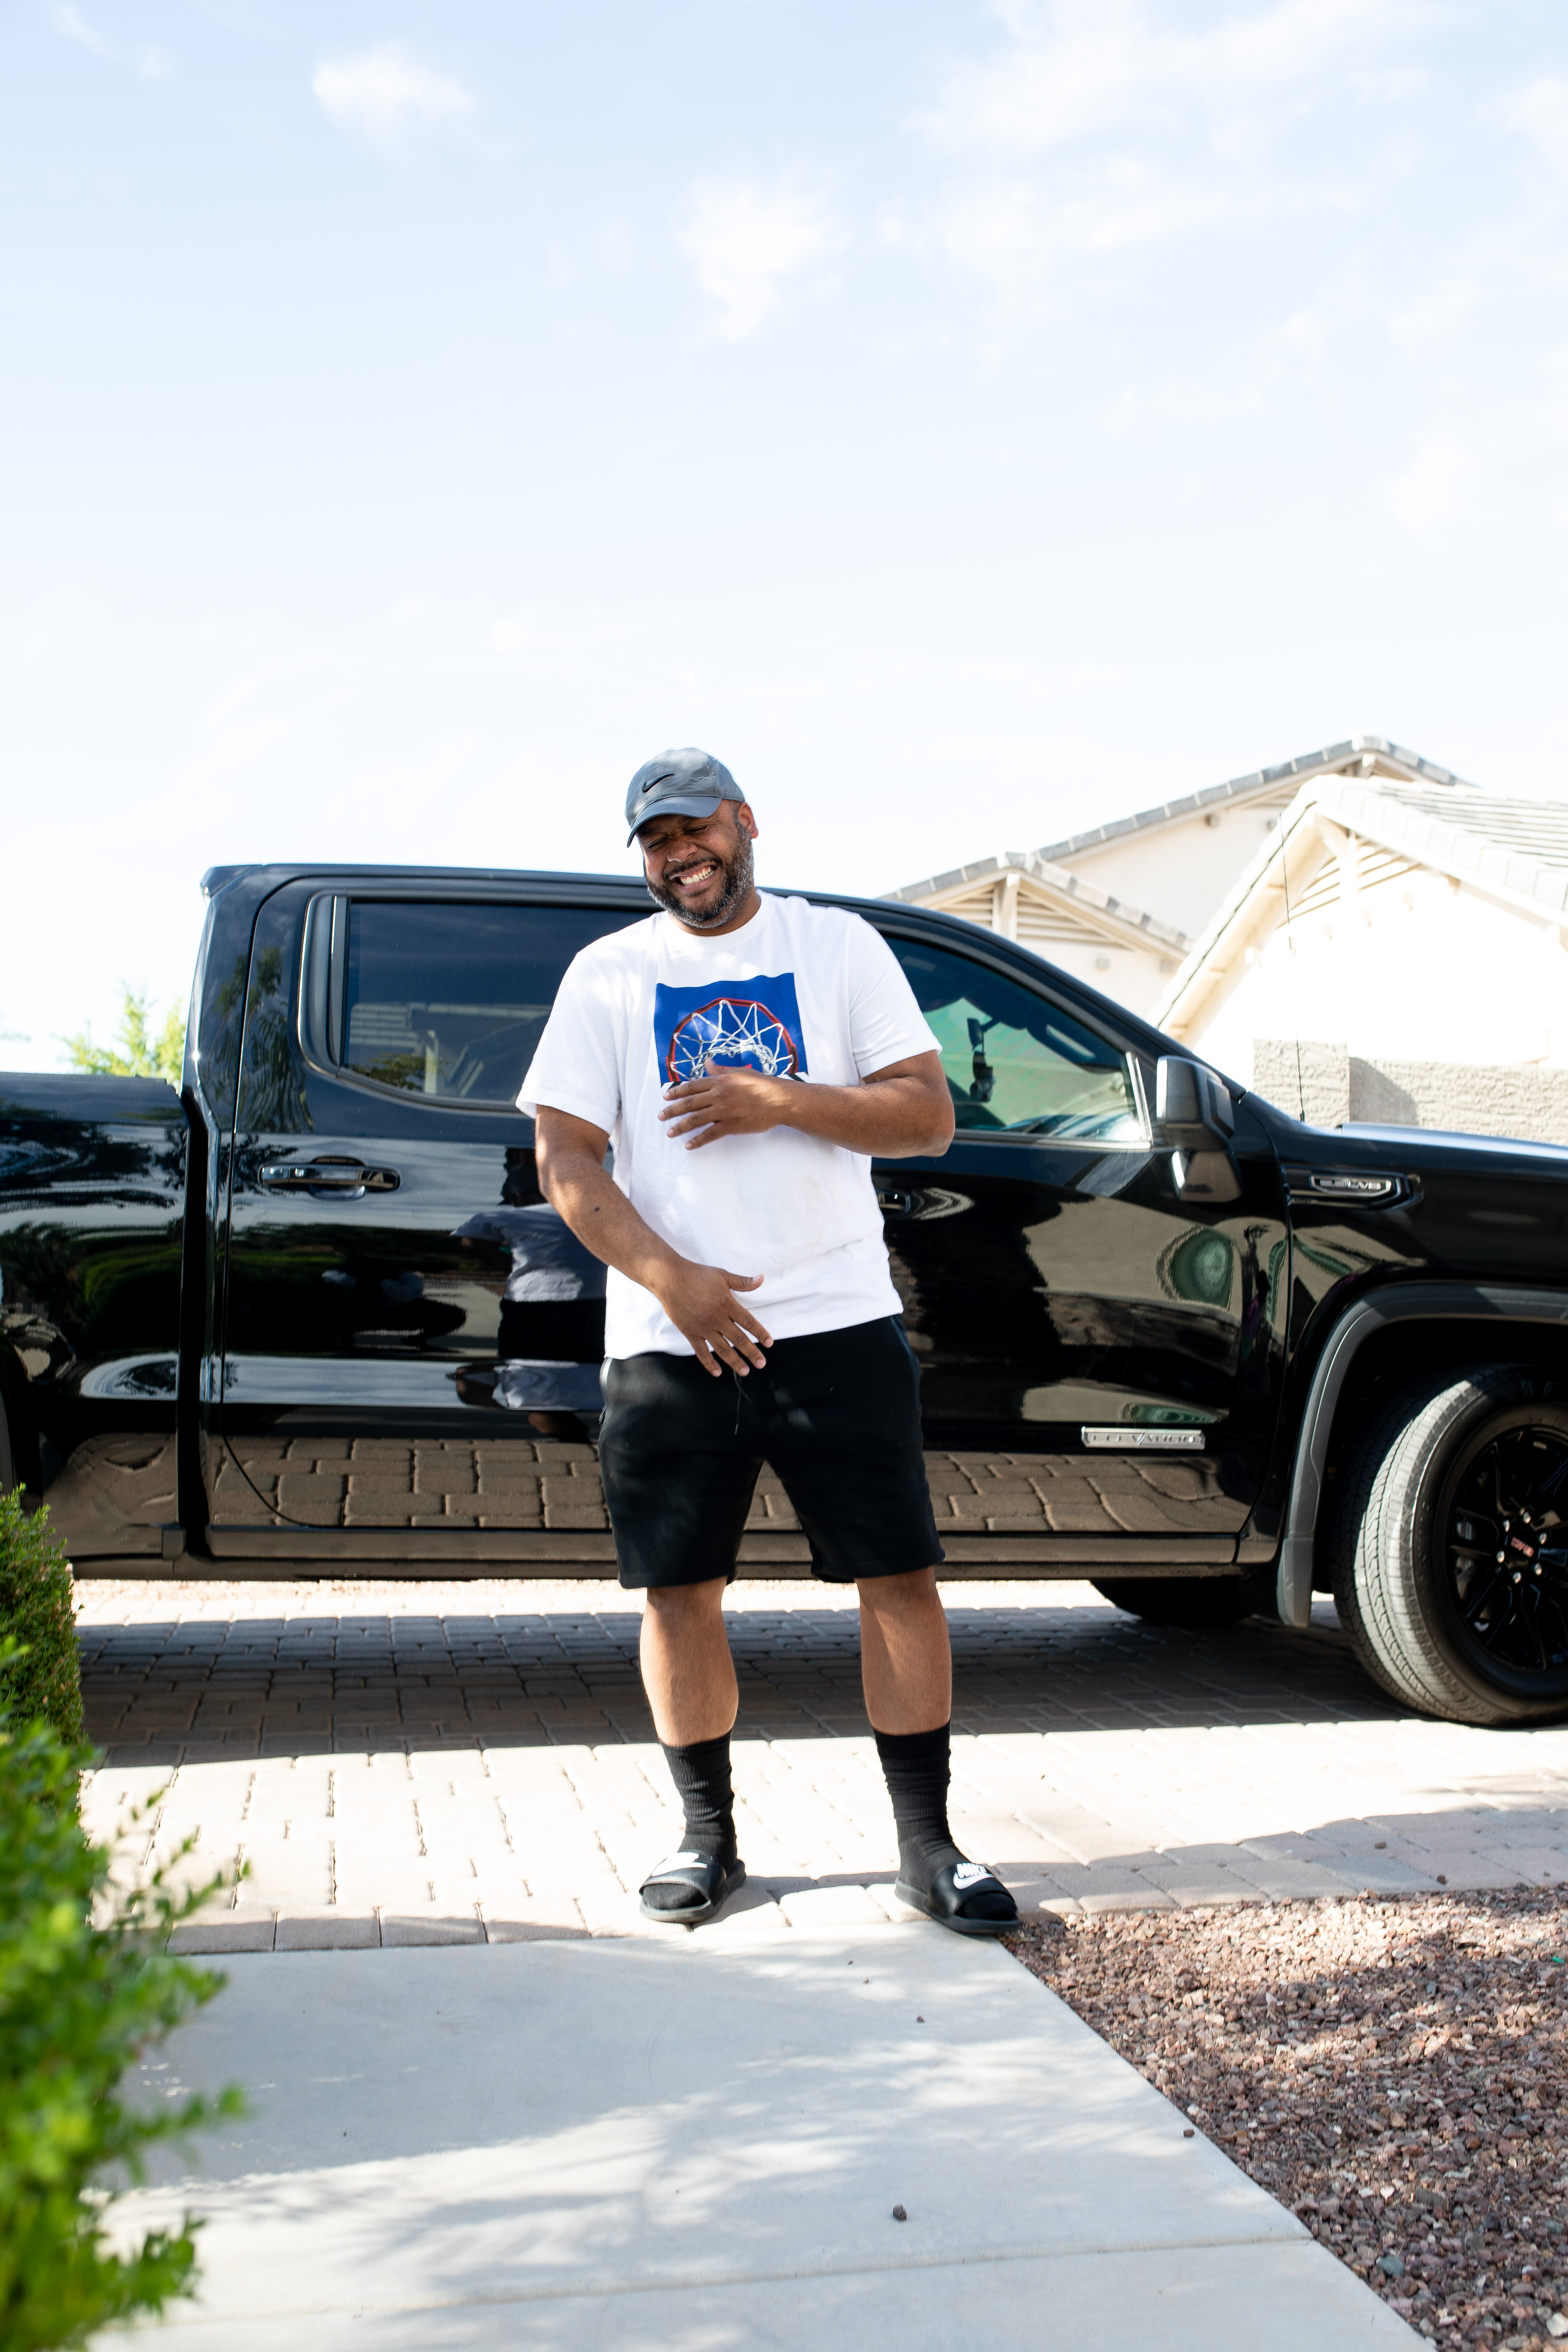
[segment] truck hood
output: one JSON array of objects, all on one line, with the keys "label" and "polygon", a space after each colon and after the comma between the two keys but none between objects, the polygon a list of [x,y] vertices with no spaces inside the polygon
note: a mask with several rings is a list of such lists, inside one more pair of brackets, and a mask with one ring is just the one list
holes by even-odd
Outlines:
[{"label": "truck hood", "polygon": [[1405,1146],[1413,1144],[1462,1147],[1468,1152],[1477,1151],[1512,1158],[1525,1157],[1552,1163],[1568,1174],[1568,1147],[1517,1139],[1378,1123],[1345,1122],[1333,1132],[1371,1141],[1386,1141]]}]

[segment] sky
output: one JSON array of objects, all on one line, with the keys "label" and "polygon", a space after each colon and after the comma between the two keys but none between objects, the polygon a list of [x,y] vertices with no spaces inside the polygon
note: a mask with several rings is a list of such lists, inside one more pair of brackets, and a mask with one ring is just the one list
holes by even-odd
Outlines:
[{"label": "sky", "polygon": [[757,808],[762,880],[877,892],[1002,848],[1025,848],[1361,732],[1386,736],[1497,792],[1564,797],[1563,605],[1568,526],[1568,17],[1559,0],[10,0],[0,26],[0,1064],[62,1067],[66,1034],[113,1029],[122,982],[164,1007],[187,996],[207,865],[266,858],[634,870],[618,817],[630,772],[668,744],[702,743],[729,763]]}]

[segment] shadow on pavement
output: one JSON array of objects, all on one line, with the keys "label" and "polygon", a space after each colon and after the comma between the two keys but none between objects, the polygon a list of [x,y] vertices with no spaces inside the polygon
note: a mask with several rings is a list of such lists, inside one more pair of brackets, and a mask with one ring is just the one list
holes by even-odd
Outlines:
[{"label": "shadow on pavement", "polygon": [[[253,1756],[407,1751],[647,1740],[653,1737],[637,1667],[637,1612],[585,1610],[579,1613],[319,1614],[198,1620],[155,1616],[133,1624],[83,1624],[79,1637],[89,1736],[115,1763],[167,1765]],[[951,1601],[955,1728],[976,1733],[1395,1721],[1399,1710],[1361,1673],[1340,1633],[1319,1626],[1299,1635],[1257,1620],[1219,1633],[1149,1626],[1110,1608],[965,1606]],[[730,1633],[742,1690],[740,1736],[805,1739],[865,1733],[854,1611],[769,1611],[754,1607],[731,1615]]]}]

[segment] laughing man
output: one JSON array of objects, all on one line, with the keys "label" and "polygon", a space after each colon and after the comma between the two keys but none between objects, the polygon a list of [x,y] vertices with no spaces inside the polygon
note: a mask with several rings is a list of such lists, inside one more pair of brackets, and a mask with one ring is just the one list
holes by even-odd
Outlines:
[{"label": "laughing man", "polygon": [[721,1611],[760,1467],[773,1465],[807,1533],[815,1577],[859,1588],[863,1688],[898,1826],[900,1899],[957,1933],[994,1937],[1017,1924],[1015,1901],[991,1872],[963,1855],[948,1828],[952,1658],[935,1570],[942,1555],[924,1474],[916,1364],[901,1323],[870,1172],[871,1158],[940,1155],[953,1137],[952,1107],[935,1040],[889,948],[858,916],[755,888],[755,818],[727,768],[689,748],[650,760],[631,780],[625,812],[658,914],[594,942],[569,968],[518,1100],[536,1120],[540,1181],[552,1204],[609,1271],[600,1460],[623,1587],[645,1591],[640,1664],[655,1723],[685,1813],[683,1849],[651,1871],[639,1891],[645,1914],[691,1927],[712,1917],[744,1879],[733,1818],[730,1748],[739,1696]]}]

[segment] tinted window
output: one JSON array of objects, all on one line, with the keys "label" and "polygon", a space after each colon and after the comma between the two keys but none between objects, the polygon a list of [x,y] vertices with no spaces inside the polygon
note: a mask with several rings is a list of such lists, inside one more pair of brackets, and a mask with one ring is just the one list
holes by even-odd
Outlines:
[{"label": "tinted window", "polygon": [[567,964],[591,940],[643,918],[633,911],[495,904],[363,901],[350,907],[340,1054],[344,1069],[370,1081],[418,1094],[497,1104],[514,1101]]},{"label": "tinted window", "polygon": [[1112,1044],[1043,997],[968,958],[921,942],[893,937],[889,940],[937,1038],[960,1130],[1049,1133],[1097,1140],[1140,1140],[1143,1132],[1127,1057]]}]

